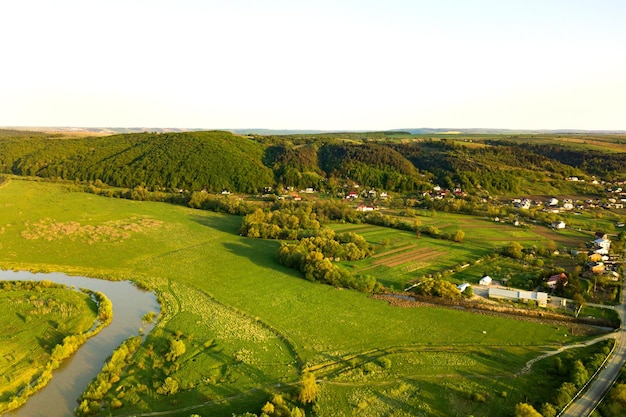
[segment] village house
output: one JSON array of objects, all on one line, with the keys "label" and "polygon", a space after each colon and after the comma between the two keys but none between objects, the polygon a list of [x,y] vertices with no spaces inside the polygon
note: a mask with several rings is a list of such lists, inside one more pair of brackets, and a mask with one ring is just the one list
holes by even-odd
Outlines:
[{"label": "village house", "polygon": [[488,286],[492,283],[492,279],[490,276],[486,275],[479,280],[479,285],[484,286]]},{"label": "village house", "polygon": [[530,209],[530,208],[532,204],[531,200],[527,198],[523,198],[525,199],[515,199],[511,201],[516,208],[525,210]]},{"label": "village house", "polygon": [[595,236],[597,238],[593,242],[593,248],[595,253],[603,255],[608,255],[610,248],[611,242],[607,235],[601,232],[597,232]]},{"label": "village house", "polygon": [[546,279],[546,283],[548,288],[552,289],[556,288],[559,283],[563,284],[562,285],[562,286],[566,286],[568,282],[568,278],[566,274],[565,273],[561,273],[561,274],[552,275]]},{"label": "village house", "polygon": [[560,222],[552,223],[552,228],[557,229],[565,229],[566,225],[563,221],[558,221]]},{"label": "village house", "polygon": [[356,208],[357,213],[358,212],[366,212],[373,211],[374,209],[374,207],[365,205],[361,205]]},{"label": "village house", "polygon": [[587,264],[592,273],[597,274],[603,274],[605,271],[605,266],[603,262],[591,262]]}]

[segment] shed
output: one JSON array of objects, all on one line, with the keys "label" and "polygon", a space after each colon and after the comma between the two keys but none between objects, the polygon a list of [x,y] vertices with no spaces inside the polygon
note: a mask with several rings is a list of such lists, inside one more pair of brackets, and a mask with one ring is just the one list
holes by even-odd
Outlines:
[{"label": "shed", "polygon": [[459,285],[458,284],[457,288],[460,292],[464,292],[470,285],[469,283],[464,283]]},{"label": "shed", "polygon": [[485,286],[489,286],[492,282],[492,278],[490,276],[486,275],[487,276],[482,277],[479,282],[479,285]]}]

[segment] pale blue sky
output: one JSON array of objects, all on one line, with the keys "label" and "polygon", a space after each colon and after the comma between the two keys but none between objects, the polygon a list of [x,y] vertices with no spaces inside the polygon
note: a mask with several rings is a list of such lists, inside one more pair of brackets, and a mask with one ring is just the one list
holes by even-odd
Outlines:
[{"label": "pale blue sky", "polygon": [[0,66],[0,126],[166,127],[373,130],[415,127],[545,129],[626,129],[626,0],[512,0],[476,1],[444,0],[316,1],[68,0],[1,0],[0,5],[2,48]]}]

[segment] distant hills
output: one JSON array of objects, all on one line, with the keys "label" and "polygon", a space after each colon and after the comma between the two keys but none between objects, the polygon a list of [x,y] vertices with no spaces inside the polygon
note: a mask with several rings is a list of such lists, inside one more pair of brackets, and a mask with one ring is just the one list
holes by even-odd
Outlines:
[{"label": "distant hills", "polygon": [[46,133],[17,130],[0,130],[0,173],[77,181],[99,181],[112,186],[128,188],[145,187],[154,190],[176,190],[220,192],[225,189],[233,192],[257,193],[270,188],[292,187],[297,190],[310,188],[327,191],[333,195],[351,185],[406,194],[428,192],[435,184],[450,190],[459,189],[474,196],[550,194],[567,192],[578,193],[588,182],[570,183],[566,178],[590,179],[594,176],[607,181],[626,177],[626,137],[617,135],[585,134],[520,134],[515,130],[501,135],[478,129],[468,129],[452,135],[448,129],[412,130],[378,132],[308,133],[270,134],[270,130],[255,133],[251,131],[148,131],[112,134],[94,129],[84,132],[74,129],[64,131],[57,129],[53,133]]},{"label": "distant hills", "polygon": [[[31,131],[78,133],[82,132],[96,134],[117,134],[151,132],[159,133],[216,130],[228,131],[236,134],[279,135],[310,134],[339,133],[355,133],[378,132],[380,131],[356,130],[329,130],[297,129],[231,128],[218,129],[196,128],[167,128],[145,127],[34,127],[0,127],[0,129],[9,129]],[[509,129],[487,128],[405,128],[384,130],[384,132],[406,132],[417,135],[428,134],[485,134],[496,135],[501,134],[505,135],[516,134],[625,134],[626,130],[592,130],[570,129]]]}]

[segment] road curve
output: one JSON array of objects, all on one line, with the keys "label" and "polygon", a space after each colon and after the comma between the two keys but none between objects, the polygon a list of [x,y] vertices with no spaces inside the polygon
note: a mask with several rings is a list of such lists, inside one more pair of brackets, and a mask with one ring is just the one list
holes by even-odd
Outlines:
[{"label": "road curve", "polygon": [[615,308],[621,319],[621,328],[617,330],[615,337],[616,343],[614,354],[606,363],[604,368],[597,374],[595,379],[589,383],[586,391],[578,398],[570,404],[571,405],[558,416],[563,417],[587,417],[598,405],[608,390],[617,378],[622,368],[626,362],[626,306],[624,303],[624,291],[626,291],[626,279],[624,279],[622,291],[622,303]]}]

